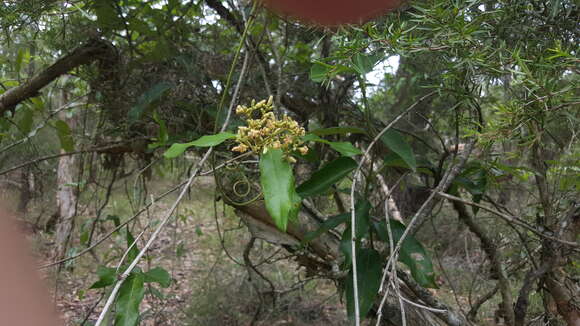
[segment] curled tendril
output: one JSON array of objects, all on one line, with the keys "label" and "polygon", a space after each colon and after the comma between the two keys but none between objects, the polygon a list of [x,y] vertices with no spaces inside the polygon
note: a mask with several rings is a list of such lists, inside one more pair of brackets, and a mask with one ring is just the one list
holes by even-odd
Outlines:
[{"label": "curled tendril", "polygon": [[[232,189],[235,195],[239,197],[244,197],[248,195],[251,191],[251,184],[246,180],[241,180],[236,182],[235,182],[232,187]],[[242,193],[238,191],[238,187],[241,185],[245,185],[246,187],[246,191]]]},{"label": "curled tendril", "polygon": [[[225,165],[222,171],[223,175],[219,176],[216,174],[217,185],[224,199],[230,203],[237,206],[245,206],[259,199],[262,195],[260,188],[255,186],[247,175],[239,162],[234,161]],[[256,195],[248,199],[247,197],[251,196],[253,191],[256,191]]]}]

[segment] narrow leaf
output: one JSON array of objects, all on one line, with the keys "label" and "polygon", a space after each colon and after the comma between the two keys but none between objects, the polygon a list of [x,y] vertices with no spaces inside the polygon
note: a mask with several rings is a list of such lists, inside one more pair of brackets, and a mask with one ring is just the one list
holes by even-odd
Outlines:
[{"label": "narrow leaf", "polygon": [[314,134],[310,133],[301,138],[306,142],[311,141],[323,143],[328,145],[335,150],[345,156],[350,156],[359,155],[363,153],[352,144],[348,142],[334,142],[323,139],[318,136]]},{"label": "narrow leaf", "polygon": [[[126,234],[126,240],[127,248],[130,248],[128,253],[127,256],[127,262],[131,262],[138,256],[139,250],[136,243],[135,242],[135,239],[129,230],[129,228],[127,225]],[[133,246],[131,247],[132,244]]]},{"label": "narrow leaf", "polygon": [[334,184],[341,180],[357,167],[357,163],[353,159],[346,157],[341,157],[327,164],[319,170],[314,173],[311,178],[303,183],[296,189],[299,195],[303,198],[319,195],[324,193]]},{"label": "narrow leaf", "polygon": [[366,132],[364,129],[355,127],[333,127],[329,128],[322,128],[311,131],[312,134],[319,136],[324,136],[338,134],[343,134],[341,135],[350,134],[365,134]]},{"label": "narrow leaf", "polygon": [[352,156],[364,154],[360,150],[350,143],[348,142],[328,142],[328,143],[331,147],[332,148],[341,154],[345,156]]},{"label": "narrow leaf", "polygon": [[223,132],[218,134],[212,135],[206,135],[194,141],[187,143],[176,143],[172,144],[170,148],[163,154],[165,158],[169,159],[177,157],[181,155],[190,147],[194,146],[203,147],[207,147],[216,146],[222,143],[226,140],[235,138],[237,136],[235,134],[227,132]]},{"label": "narrow leaf", "polygon": [[268,149],[266,153],[262,154],[260,160],[260,180],[267,210],[280,230],[285,231],[289,220],[295,220],[298,214],[301,202],[301,197],[295,192],[295,183],[292,168],[284,157],[283,152],[279,149]]}]

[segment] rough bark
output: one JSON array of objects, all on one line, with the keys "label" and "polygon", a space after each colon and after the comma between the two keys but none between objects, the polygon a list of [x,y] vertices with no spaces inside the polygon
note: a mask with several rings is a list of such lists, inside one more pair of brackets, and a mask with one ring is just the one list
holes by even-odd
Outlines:
[{"label": "rough bark", "polygon": [[85,45],[79,47],[69,54],[59,59],[53,64],[21,85],[8,90],[0,96],[0,116],[4,115],[6,111],[15,109],[16,105],[29,98],[37,96],[39,91],[44,87],[59,77],[65,74],[71,70],[85,64],[88,64],[111,51],[112,45],[104,41],[97,39],[89,40]]}]

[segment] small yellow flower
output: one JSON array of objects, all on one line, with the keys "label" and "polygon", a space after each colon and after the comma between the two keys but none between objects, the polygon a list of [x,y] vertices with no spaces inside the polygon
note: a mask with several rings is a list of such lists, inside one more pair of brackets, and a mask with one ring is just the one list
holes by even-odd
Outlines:
[{"label": "small yellow flower", "polygon": [[[308,152],[308,148],[303,143],[300,137],[305,136],[305,130],[294,120],[285,114],[279,121],[273,113],[273,97],[271,96],[266,100],[262,100],[258,102],[252,100],[250,107],[239,105],[236,109],[236,113],[246,117],[247,126],[242,126],[238,128],[237,139],[239,145],[233,148],[232,151],[243,152],[251,150],[257,153],[264,152],[269,148],[280,149],[284,152],[284,155],[289,162],[297,161],[291,157],[292,152],[298,151],[304,155]],[[253,118],[257,110],[259,113],[259,118]]]}]

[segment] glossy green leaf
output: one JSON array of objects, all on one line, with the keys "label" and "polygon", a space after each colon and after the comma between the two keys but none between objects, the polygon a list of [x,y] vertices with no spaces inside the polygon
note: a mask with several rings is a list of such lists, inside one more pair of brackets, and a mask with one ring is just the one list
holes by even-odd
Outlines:
[{"label": "glossy green leaf", "polygon": [[[403,242],[400,250],[399,259],[401,262],[408,266],[415,281],[423,287],[437,288],[434,277],[433,265],[430,257],[425,249],[419,241],[413,235],[408,235]],[[405,231],[406,227],[401,223],[395,220],[391,220],[389,222],[393,236],[393,243],[396,245]],[[380,221],[380,222],[372,224],[374,230],[380,240],[388,244],[389,243],[388,230],[385,221]]]},{"label": "glossy green leaf", "polygon": [[330,65],[319,62],[316,62],[312,64],[310,72],[310,79],[315,82],[321,82],[327,79],[328,75],[332,69],[333,67]]},{"label": "glossy green leaf", "polygon": [[365,134],[366,132],[364,129],[355,127],[333,127],[329,128],[322,128],[314,130],[309,133],[311,133],[318,136],[324,136],[338,134],[346,135],[347,134]]},{"label": "glossy green leaf", "polygon": [[417,166],[416,160],[412,148],[406,141],[402,135],[398,132],[394,130],[389,130],[381,136],[381,141],[391,150],[403,159],[404,162],[414,171],[416,170]]},{"label": "glossy green leaf", "polygon": [[[365,318],[372,307],[378,294],[380,286],[382,273],[382,260],[379,253],[376,250],[368,248],[361,248],[357,250],[357,276],[358,294],[360,314],[361,319]],[[346,292],[347,312],[350,319],[354,319],[354,302],[353,273],[351,269],[347,277],[345,286]]]},{"label": "glossy green leaf", "polygon": [[97,269],[97,274],[99,278],[96,282],[91,285],[90,289],[94,289],[103,288],[111,285],[115,283],[117,273],[115,268],[109,268],[105,266],[99,266]]},{"label": "glossy green leaf", "polygon": [[280,230],[285,231],[289,220],[295,220],[298,214],[301,202],[301,197],[296,193],[295,186],[295,182],[292,167],[284,157],[283,152],[279,149],[268,149],[260,158],[260,180],[267,210]]},{"label": "glossy green leaf", "polygon": [[187,143],[176,143],[172,144],[170,148],[164,153],[164,157],[169,159],[177,157],[183,154],[188,148],[193,146],[202,147],[207,147],[216,146],[222,143],[226,140],[236,138],[236,134],[231,133],[227,132],[223,132],[218,134],[212,135],[206,135],[194,141]]},{"label": "glossy green leaf", "polygon": [[144,282],[147,283],[152,282],[157,283],[163,287],[166,288],[170,286],[171,282],[171,277],[170,275],[164,268],[160,267],[156,267],[144,273]]},{"label": "glossy green leaf", "polygon": [[61,120],[57,120],[55,123],[55,127],[57,131],[57,133],[61,146],[61,148],[67,152],[71,152],[74,151],[74,140],[72,136],[71,130],[69,126],[65,121]]},{"label": "glossy green leaf", "polygon": [[360,150],[350,143],[348,142],[328,142],[331,148],[332,148],[336,151],[345,156],[352,156],[364,154]]},{"label": "glossy green leaf", "polygon": [[357,167],[359,165],[353,159],[346,157],[341,157],[327,164],[312,175],[310,179],[301,184],[296,190],[301,197],[305,198],[322,194],[326,192],[331,186],[341,180]]},{"label": "glossy green leaf", "polygon": [[116,305],[116,310],[117,314],[115,320],[115,326],[133,326],[138,325],[139,319],[139,306],[144,296],[145,291],[144,286],[144,274],[137,272],[132,272],[124,282],[119,291],[119,296]]}]

